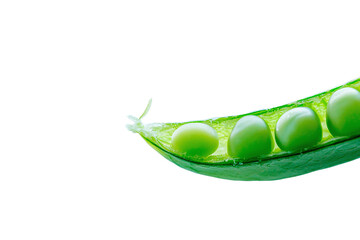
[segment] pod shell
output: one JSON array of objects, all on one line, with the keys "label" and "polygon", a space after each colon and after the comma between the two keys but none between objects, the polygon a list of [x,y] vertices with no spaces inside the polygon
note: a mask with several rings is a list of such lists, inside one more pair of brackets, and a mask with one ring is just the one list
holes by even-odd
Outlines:
[{"label": "pod shell", "polygon": [[[171,151],[168,144],[171,138],[171,135],[176,128],[187,123],[156,123],[144,125],[140,120],[132,117],[135,124],[128,126],[128,129],[139,134],[149,145],[170,161],[179,166],[185,169],[201,174],[224,179],[254,181],[262,181],[275,180],[292,177],[327,168],[353,160],[360,157],[360,136],[346,137],[337,137],[333,138],[326,125],[326,107],[331,96],[336,91],[345,87],[351,87],[358,90],[360,89],[360,78],[344,85],[322,93],[285,105],[241,115],[210,119],[191,122],[199,122],[208,124],[214,128],[219,135],[220,142],[218,150],[204,161],[200,162],[195,159],[180,156]],[[269,125],[270,129],[274,130],[276,122],[282,114],[292,108],[301,106],[310,107],[315,110],[321,119],[323,130],[323,138],[321,143],[301,152],[280,152],[275,148],[271,154],[253,162],[239,163],[238,159],[232,159],[220,154],[224,151],[224,140],[228,138],[231,130],[237,121],[242,117],[249,115],[261,116]]]},{"label": "pod shell", "polygon": [[214,177],[232,180],[255,181],[262,181],[277,180],[305,174],[318,170],[327,168],[353,160],[360,157],[360,137],[352,139],[307,152],[300,153],[289,156],[276,158],[270,160],[233,165],[223,164],[224,165],[217,164],[193,162],[174,155],[151,142],[145,139],[149,145],[157,151],[164,157],[175,164],[183,168],[193,172]]}]

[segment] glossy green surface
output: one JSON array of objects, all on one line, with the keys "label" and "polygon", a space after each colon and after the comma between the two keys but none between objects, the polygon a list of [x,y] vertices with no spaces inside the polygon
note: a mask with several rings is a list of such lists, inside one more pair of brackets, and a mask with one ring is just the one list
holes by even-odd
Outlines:
[{"label": "glossy green surface", "polygon": [[279,119],[276,125],[275,134],[276,141],[278,145],[282,150],[289,151],[299,151],[309,147],[313,146],[319,142],[322,138],[322,130],[320,120],[316,113],[311,109],[307,107],[299,107],[290,110],[283,114]]},{"label": "glossy green surface", "polygon": [[173,132],[171,143],[171,148],[178,154],[196,157],[206,157],[216,151],[219,144],[219,140],[218,136],[216,132],[213,128],[206,124],[200,123],[190,123],[181,126]]},{"label": "glossy green surface", "polygon": [[347,87],[339,90],[334,93],[331,97],[328,103],[327,108],[327,125],[330,131],[333,136],[352,136],[360,134],[360,92],[352,88]]},{"label": "glossy green surface", "polygon": [[[235,180],[273,180],[296,176],[332,166],[356,159],[360,156],[360,137],[357,135],[350,137],[333,137],[327,128],[326,117],[327,106],[331,95],[336,91],[342,88],[349,87],[360,90],[360,79],[354,81],[329,91],[282,106],[241,115],[218,118],[214,118],[206,120],[181,123],[155,123],[144,125],[138,118],[131,117],[135,124],[128,126],[129,130],[139,133],[146,141],[151,146],[166,158],[177,165],[194,172],[210,176]],[[241,159],[227,155],[227,143],[231,132],[240,118],[249,115],[260,116],[268,125],[274,135],[276,123],[284,113],[297,107],[308,107],[314,110],[318,115],[321,122],[323,137],[319,143],[302,151],[283,151],[276,145],[271,153],[258,159],[254,159],[250,162],[241,163]],[[219,137],[219,146],[215,152],[207,157],[202,159],[187,156],[175,153],[171,147],[171,137],[176,129],[185,124],[194,122],[207,124],[216,130]]]},{"label": "glossy green surface", "polygon": [[193,172],[214,177],[232,180],[255,181],[263,181],[276,180],[293,177],[345,163],[360,157],[360,137],[344,141],[325,146],[306,153],[289,155],[281,157],[277,157],[270,160],[246,163],[242,164],[214,164],[193,162],[175,155],[152,143],[145,139],[151,147],[152,147],[164,157],[175,164],[183,168]]},{"label": "glossy green surface", "polygon": [[250,159],[265,155],[270,153],[274,147],[273,138],[270,129],[264,120],[257,116],[249,115],[250,116],[245,116],[238,121],[235,126],[230,135],[228,142],[228,154],[232,157],[239,158],[241,162],[245,162]]}]

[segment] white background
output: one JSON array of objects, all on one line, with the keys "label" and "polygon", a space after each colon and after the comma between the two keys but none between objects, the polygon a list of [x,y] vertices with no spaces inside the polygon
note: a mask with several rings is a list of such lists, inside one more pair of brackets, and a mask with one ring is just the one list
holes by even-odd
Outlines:
[{"label": "white background", "polygon": [[291,179],[268,182],[247,182],[223,180],[195,174],[180,168],[166,160],[153,150],[137,135],[126,130],[127,115],[140,116],[149,98],[153,97],[153,106],[145,121],[149,123],[195,120],[239,114],[283,104],[324,91],[360,77],[360,5],[355,1],[154,1],[5,1],[0,1],[0,239],[188,239],[359,239],[360,203],[359,187],[360,179],[360,160]]}]

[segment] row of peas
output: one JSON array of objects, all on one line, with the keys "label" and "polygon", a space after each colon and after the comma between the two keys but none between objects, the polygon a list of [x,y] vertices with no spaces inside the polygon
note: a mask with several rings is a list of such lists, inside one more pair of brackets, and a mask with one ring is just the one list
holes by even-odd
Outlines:
[{"label": "row of peas", "polygon": [[[297,107],[286,112],[278,119],[275,129],[275,140],[280,149],[287,151],[300,151],[313,146],[320,142],[322,138],[322,129],[320,120],[317,114],[311,109],[307,107]],[[274,148],[274,143],[271,131],[268,125],[264,120],[257,116],[252,115],[248,115],[241,118],[234,127],[228,139],[227,145],[228,155],[232,157],[241,159],[244,161],[271,153]],[[328,103],[326,111],[326,120],[327,126],[330,132],[334,137],[345,136],[354,136],[360,134],[360,92],[353,88],[347,87],[336,91],[332,95]],[[189,123],[182,126],[175,130],[172,136],[171,146],[174,151],[180,154],[184,154],[189,156],[206,157],[215,152],[219,144],[219,139],[216,131],[209,125],[202,123]]]}]

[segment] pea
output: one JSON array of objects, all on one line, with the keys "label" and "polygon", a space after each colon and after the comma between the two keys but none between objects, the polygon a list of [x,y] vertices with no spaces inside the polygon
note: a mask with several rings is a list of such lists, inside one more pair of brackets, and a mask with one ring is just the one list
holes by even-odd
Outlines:
[{"label": "pea", "polygon": [[242,162],[246,162],[246,160],[268,154],[271,152],[274,146],[273,141],[272,135],[269,127],[265,121],[259,117],[253,115],[249,115],[243,117],[237,122],[230,135],[228,141],[228,152],[229,156],[242,159]]},{"label": "pea", "polygon": [[180,154],[184,154],[189,156],[202,157],[206,157],[215,152],[218,147],[219,143],[219,139],[217,133],[213,128],[206,124],[202,123],[188,123],[176,129],[172,136],[171,145],[172,149],[176,152]]},{"label": "pea", "polygon": [[328,103],[327,108],[326,119],[328,128],[330,132],[333,136],[352,136],[360,134],[360,92],[353,88],[348,87],[339,90],[333,93]]},{"label": "pea", "polygon": [[[360,157],[360,91],[360,78],[337,88],[281,106],[236,116],[219,117],[201,121],[181,123],[161,123],[143,124],[142,119],[150,109],[151,100],[140,118],[128,116],[135,123],[127,126],[130,131],[138,133],[153,148],[170,161],[177,165],[193,172],[215,177],[236,180],[273,180],[293,177],[338,165]],[[359,137],[347,138],[338,138],[333,136],[354,136],[359,134]],[[274,135],[277,144],[270,138]],[[327,124],[329,131],[324,127],[324,132],[321,126],[326,126]],[[257,161],[252,161],[255,157]]]},{"label": "pea", "polygon": [[307,107],[297,107],[286,112],[281,116],[276,124],[275,135],[276,141],[278,145],[282,150],[289,151],[293,151],[302,150],[306,148],[310,147],[318,143],[322,138],[322,129],[319,117],[317,115],[313,110]]}]

